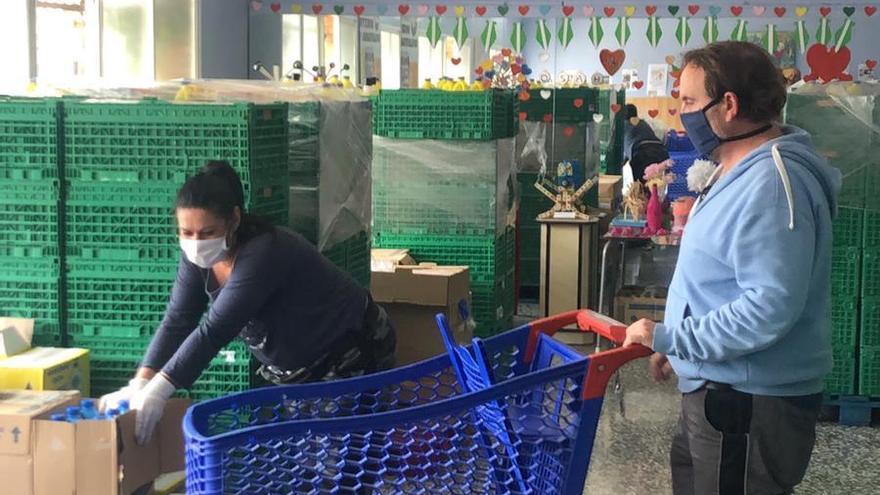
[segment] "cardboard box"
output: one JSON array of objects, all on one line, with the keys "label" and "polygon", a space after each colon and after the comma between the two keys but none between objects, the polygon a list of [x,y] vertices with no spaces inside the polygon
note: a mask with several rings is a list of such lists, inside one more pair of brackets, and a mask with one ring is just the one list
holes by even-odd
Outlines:
[{"label": "cardboard box", "polygon": [[629,324],[644,318],[657,322],[662,322],[664,317],[667,292],[666,288],[646,288],[629,286],[622,288],[615,297],[614,317],[622,323]]},{"label": "cardboard box", "polygon": [[33,444],[35,418],[50,411],[79,403],[80,394],[75,391],[61,391],[41,392],[18,390],[8,391],[0,389],[0,478],[3,484],[3,493],[30,495],[34,493]]},{"label": "cardboard box", "polygon": [[393,272],[396,266],[403,265],[417,265],[415,261],[409,254],[409,249],[377,249],[371,249],[371,270],[375,272]]},{"label": "cardboard box", "polygon": [[457,342],[467,344],[472,340],[472,329],[461,316],[460,305],[470,308],[470,286],[468,267],[442,266],[424,264],[416,266],[397,266],[394,272],[373,271],[372,275],[371,290],[374,300],[387,311],[397,334],[396,358],[399,366],[427,359],[446,352],[442,338],[435,322],[435,315],[439,313],[445,314]]},{"label": "cardboard box", "polygon": [[599,180],[599,208],[615,210],[622,199],[622,187],[623,183],[622,176],[616,175],[600,175]]},{"label": "cardboard box", "polygon": [[[29,349],[32,340],[34,323],[34,319],[4,317],[0,317],[0,359],[6,358],[16,355]],[[0,385],[0,389],[4,388]]]},{"label": "cardboard box", "polygon": [[37,347],[12,357],[0,361],[0,389],[53,390],[79,390],[85,397],[90,395],[89,351],[85,349]]},{"label": "cardboard box", "polygon": [[[1,478],[12,483],[11,493],[26,495],[47,495],[64,494],[127,495],[152,482],[162,471],[163,465],[178,470],[182,467],[183,444],[181,428],[182,417],[190,401],[175,399],[170,400],[152,440],[146,445],[137,445],[134,435],[136,412],[129,412],[113,420],[79,421],[75,423],[57,422],[49,419],[53,413],[63,412],[67,406],[80,404],[80,394],[72,391],[60,392],[0,391],[0,427],[4,432],[16,427],[18,442],[13,442],[0,433],[0,461],[4,466],[0,471],[2,476],[7,470],[13,478]],[[14,472],[5,461],[16,467]]]}]

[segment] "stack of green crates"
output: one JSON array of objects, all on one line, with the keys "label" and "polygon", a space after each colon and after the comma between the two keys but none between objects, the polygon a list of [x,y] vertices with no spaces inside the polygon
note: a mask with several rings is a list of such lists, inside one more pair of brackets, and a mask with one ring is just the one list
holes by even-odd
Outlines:
[{"label": "stack of green crates", "polygon": [[373,147],[373,229],[374,245],[383,248],[408,248],[415,259],[447,265],[467,265],[470,270],[472,297],[472,312],[477,324],[476,334],[486,336],[509,328],[515,308],[515,232],[513,228],[516,213],[515,176],[512,172],[514,148],[513,139],[482,141],[404,140],[375,137]]},{"label": "stack of green crates", "polygon": [[371,192],[370,171],[372,143],[371,124],[372,114],[368,101],[308,101],[291,103],[289,107],[289,164],[290,186],[289,226],[321,249],[322,253],[340,268],[348,273],[363,287],[370,288],[370,196]]},{"label": "stack of green crates", "polygon": [[[288,223],[287,104],[260,105],[246,104],[181,104],[147,100],[134,102],[66,101],[63,122],[67,187],[65,222],[67,326],[70,345],[91,349],[92,387],[96,394],[106,393],[124,384],[137,365],[164,312],[180,256],[172,207],[178,187],[209,160],[228,160],[243,179],[247,209],[279,225]],[[210,369],[191,391],[197,399],[248,388],[251,379],[249,355],[239,343],[214,360]]]},{"label": "stack of green crates", "polygon": [[63,335],[61,323],[63,303],[61,297],[62,275],[62,257],[59,249],[61,226],[60,143],[58,139],[58,128],[61,112],[59,100],[0,98],[0,238],[3,242],[0,252],[0,315],[35,318],[34,343],[38,345],[57,346],[63,343]]},{"label": "stack of green crates", "polygon": [[879,100],[873,95],[855,96],[850,93],[846,84],[808,85],[789,95],[786,107],[786,121],[810,132],[816,151],[842,172],[843,180],[839,200],[840,207],[834,223],[834,245],[832,261],[832,339],[835,365],[826,381],[826,392],[833,395],[857,394],[867,396],[880,396],[880,281],[880,158],[880,137],[877,132],[880,124]]}]

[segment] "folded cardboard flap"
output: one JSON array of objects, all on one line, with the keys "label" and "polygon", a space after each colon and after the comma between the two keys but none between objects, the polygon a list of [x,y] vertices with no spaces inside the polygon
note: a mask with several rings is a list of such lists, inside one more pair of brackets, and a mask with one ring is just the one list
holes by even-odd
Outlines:
[{"label": "folded cardboard flap", "polygon": [[160,454],[160,473],[167,473],[185,470],[185,445],[183,431],[183,419],[188,409],[193,403],[188,399],[170,399],[166,405],[162,420],[158,426],[158,430]]},{"label": "folded cardboard flap", "polygon": [[409,254],[409,249],[377,249],[371,249],[371,271],[380,272],[393,272],[396,266],[401,265],[412,265],[416,264],[414,260]]},{"label": "folded cardboard flap", "polygon": [[7,317],[0,317],[0,359],[16,355],[29,349],[32,341],[34,323],[34,319]]},{"label": "folded cardboard flap", "polygon": [[461,266],[438,266],[434,264],[421,264],[410,266],[397,266],[394,272],[373,272],[371,280],[371,289],[374,300],[381,303],[401,303],[428,306],[446,307],[454,294],[467,293],[470,285],[468,268]]},{"label": "folded cardboard flap", "polygon": [[80,395],[78,391],[60,391],[42,392],[23,390],[0,390],[0,430],[7,434],[0,435],[0,454],[19,455],[28,455],[31,451],[31,436],[33,419],[49,411],[78,403]]}]

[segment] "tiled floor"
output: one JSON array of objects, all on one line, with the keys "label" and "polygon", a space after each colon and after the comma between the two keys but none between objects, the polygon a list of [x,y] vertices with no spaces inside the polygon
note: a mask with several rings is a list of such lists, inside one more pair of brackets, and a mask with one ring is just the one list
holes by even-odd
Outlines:
[{"label": "tiled floor", "polygon": [[[674,425],[679,411],[679,396],[673,383],[656,384],[647,376],[647,363],[643,360],[626,365],[620,373],[625,414],[621,414],[613,385],[609,386],[593,452],[585,492],[594,495],[659,495],[672,493],[668,463],[668,450]],[[817,442],[805,480],[796,490],[796,495],[856,495],[880,493],[880,427],[868,428],[845,427],[826,421],[818,426]],[[524,308],[529,314],[534,314],[534,306]]]}]

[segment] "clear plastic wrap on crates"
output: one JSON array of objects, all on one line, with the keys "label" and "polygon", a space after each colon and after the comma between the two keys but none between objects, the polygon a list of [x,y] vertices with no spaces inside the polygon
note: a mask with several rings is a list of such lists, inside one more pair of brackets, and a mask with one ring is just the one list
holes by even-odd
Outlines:
[{"label": "clear plastic wrap on crates", "polygon": [[494,237],[502,235],[508,227],[516,224],[514,139],[479,142],[473,141],[401,140],[375,136],[373,142],[373,229],[375,234],[407,234],[472,235]]},{"label": "clear plastic wrap on crates", "polygon": [[880,136],[880,111],[876,102],[880,89],[875,85],[852,83],[832,83],[826,85],[806,84],[790,92],[785,112],[785,122],[799,127],[810,133],[815,149],[843,174],[843,183],[839,198],[840,205],[880,209]]}]

